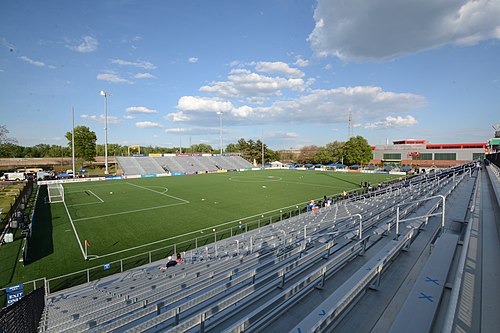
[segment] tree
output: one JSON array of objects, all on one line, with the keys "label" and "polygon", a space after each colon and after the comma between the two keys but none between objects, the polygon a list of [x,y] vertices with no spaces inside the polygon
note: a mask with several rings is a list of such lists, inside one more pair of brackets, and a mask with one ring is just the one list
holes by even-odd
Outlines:
[{"label": "tree", "polygon": [[299,163],[305,164],[309,163],[313,163],[315,162],[316,152],[318,151],[318,147],[314,145],[310,145],[312,146],[306,146],[302,148],[299,155],[297,159]]},{"label": "tree", "polygon": [[361,164],[367,164],[371,160],[373,156],[371,147],[365,138],[361,136],[355,136],[357,137],[352,137],[345,143],[344,150],[344,162],[346,165]]},{"label": "tree", "polygon": [[[90,131],[89,127],[83,126],[78,126],[74,128],[75,136],[75,156],[85,161],[94,161],[96,153],[96,144],[97,138],[95,132]],[[67,132],[65,136],[67,138],[69,146],[72,146],[72,132]]]},{"label": "tree", "polygon": [[240,152],[240,150],[239,145],[232,143],[231,143],[226,146],[225,152],[230,153],[235,153]]},{"label": "tree", "polygon": [[345,142],[338,141],[334,141],[330,143],[329,143],[325,146],[326,150],[331,154],[331,163],[339,163],[343,162],[343,157],[345,146]]},{"label": "tree", "polygon": [[213,149],[211,145],[200,143],[202,144],[192,144],[190,148],[192,153],[210,153],[214,150]]},{"label": "tree", "polygon": [[16,144],[17,142],[17,140],[13,138],[8,137],[8,134],[9,132],[6,126],[4,125],[0,125],[0,143],[1,145],[6,144]]},{"label": "tree", "polygon": [[314,159],[315,163],[319,163],[324,165],[329,164],[333,162],[333,153],[326,148],[324,147],[319,147],[317,151],[316,152],[315,157]]}]

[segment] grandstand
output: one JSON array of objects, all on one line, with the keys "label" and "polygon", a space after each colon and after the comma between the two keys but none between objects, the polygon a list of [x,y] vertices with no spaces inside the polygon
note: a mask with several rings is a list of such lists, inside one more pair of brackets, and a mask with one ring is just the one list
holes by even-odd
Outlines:
[{"label": "grandstand", "polygon": [[225,155],[221,156],[217,155],[213,156],[189,155],[178,155],[178,156],[166,154],[162,156],[147,156],[121,157],[117,156],[116,160],[124,175],[139,175],[152,174],[175,173],[203,173],[211,171],[224,170],[249,169],[255,166],[238,156]]},{"label": "grandstand", "polygon": [[[47,295],[46,305],[39,328],[40,332],[325,332],[333,330],[337,332],[479,332],[492,332],[500,326],[500,320],[494,311],[500,307],[499,288],[495,281],[499,274],[498,210],[500,199],[500,172],[493,164],[479,172],[472,163],[403,181],[363,196],[352,197],[316,211],[307,213],[184,253],[185,263],[162,272],[157,268],[165,262],[154,263],[81,286]],[[200,167],[213,166],[206,161],[227,162],[229,166],[239,165],[234,161],[213,157],[197,161]],[[147,162],[135,170],[148,171]]]}]

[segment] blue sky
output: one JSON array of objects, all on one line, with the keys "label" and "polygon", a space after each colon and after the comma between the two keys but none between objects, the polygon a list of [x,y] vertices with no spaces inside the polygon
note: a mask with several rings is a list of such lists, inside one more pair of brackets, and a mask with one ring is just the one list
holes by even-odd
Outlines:
[{"label": "blue sky", "polygon": [[99,90],[108,92],[108,142],[124,145],[138,144],[166,147],[204,143],[219,149],[220,121],[222,116],[224,145],[240,139],[262,139],[273,149],[297,148],[348,139],[348,116],[352,114],[354,135],[362,135],[373,145],[406,138],[425,139],[435,143],[484,142],[493,135],[492,125],[500,122],[500,0],[427,0],[411,1],[389,0],[295,0],[145,1],[123,0],[119,1],[2,1],[0,28],[0,125],[5,125],[19,144],[29,146],[42,143],[67,145],[64,134],[71,129],[71,109],[75,108],[76,124],[88,126],[97,134],[99,144],[104,142],[104,99]]}]

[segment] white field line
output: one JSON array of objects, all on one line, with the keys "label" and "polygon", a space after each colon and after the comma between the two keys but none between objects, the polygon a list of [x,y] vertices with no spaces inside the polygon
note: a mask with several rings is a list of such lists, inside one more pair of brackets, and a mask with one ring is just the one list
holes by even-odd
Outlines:
[{"label": "white field line", "polygon": [[[82,206],[87,205],[91,205],[104,203],[104,201],[98,196],[90,190],[85,190],[83,191],[79,191],[69,192],[70,193],[74,193],[89,192],[99,200],[100,202],[83,203],[70,205],[66,205],[69,207]],[[69,193],[67,192],[66,192],[67,195]]]},{"label": "white field line", "polygon": [[68,205],[68,207],[73,207],[80,206],[89,205],[102,204],[102,202],[94,202],[90,203],[82,203],[78,204]]},{"label": "white field line", "polygon": [[146,190],[156,193],[160,195],[162,195],[179,200],[179,201],[183,201],[185,203],[190,203],[190,201],[183,199],[170,195],[167,194],[163,192],[159,192],[146,187],[134,184],[127,182],[126,184],[140,188]]},{"label": "white field line", "polygon": [[95,219],[106,217],[121,215],[123,215],[133,213],[150,210],[158,209],[179,205],[183,205],[188,203],[190,202],[179,202],[181,203],[176,203],[158,206],[139,209],[127,211],[123,211],[121,212],[102,215],[76,219],[73,221],[79,221]]},{"label": "white field line", "polygon": [[104,203],[104,201],[98,196],[93,192],[90,190],[87,191],[89,192],[93,195],[102,203]]},{"label": "white field line", "polygon": [[64,206],[66,211],[76,238],[84,259],[86,259],[85,256],[85,252],[79,238],[77,231],[70,214],[65,202],[63,201]]}]

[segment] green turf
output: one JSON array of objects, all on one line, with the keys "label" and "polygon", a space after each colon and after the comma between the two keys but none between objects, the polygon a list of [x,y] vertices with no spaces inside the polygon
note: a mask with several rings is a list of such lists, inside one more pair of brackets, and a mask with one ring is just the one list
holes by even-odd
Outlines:
[{"label": "green turf", "polygon": [[[341,173],[289,170],[269,170],[254,172],[237,172],[177,177],[165,177],[64,184],[66,206],[61,203],[48,205],[39,200],[29,255],[31,261],[24,267],[18,264],[10,277],[0,275],[0,286],[29,280],[39,277],[53,277],[150,250],[196,237],[208,237],[204,242],[212,241],[214,237],[213,228],[220,231],[231,226],[237,226],[240,220],[244,224],[259,221],[269,221],[269,216],[280,217],[280,209],[285,212],[298,206],[303,208],[309,200],[335,195],[360,188],[361,183],[367,181],[376,184],[400,177],[386,174]],[[84,261],[81,248],[86,239],[91,243],[87,253],[103,257],[97,260]],[[139,256],[131,266],[149,259]],[[42,199],[47,195],[44,186],[40,195]],[[188,234],[182,238],[174,238],[183,234]],[[144,247],[143,244],[155,243],[155,244]],[[125,251],[135,247],[133,251]],[[71,225],[68,211],[72,221]]]}]

